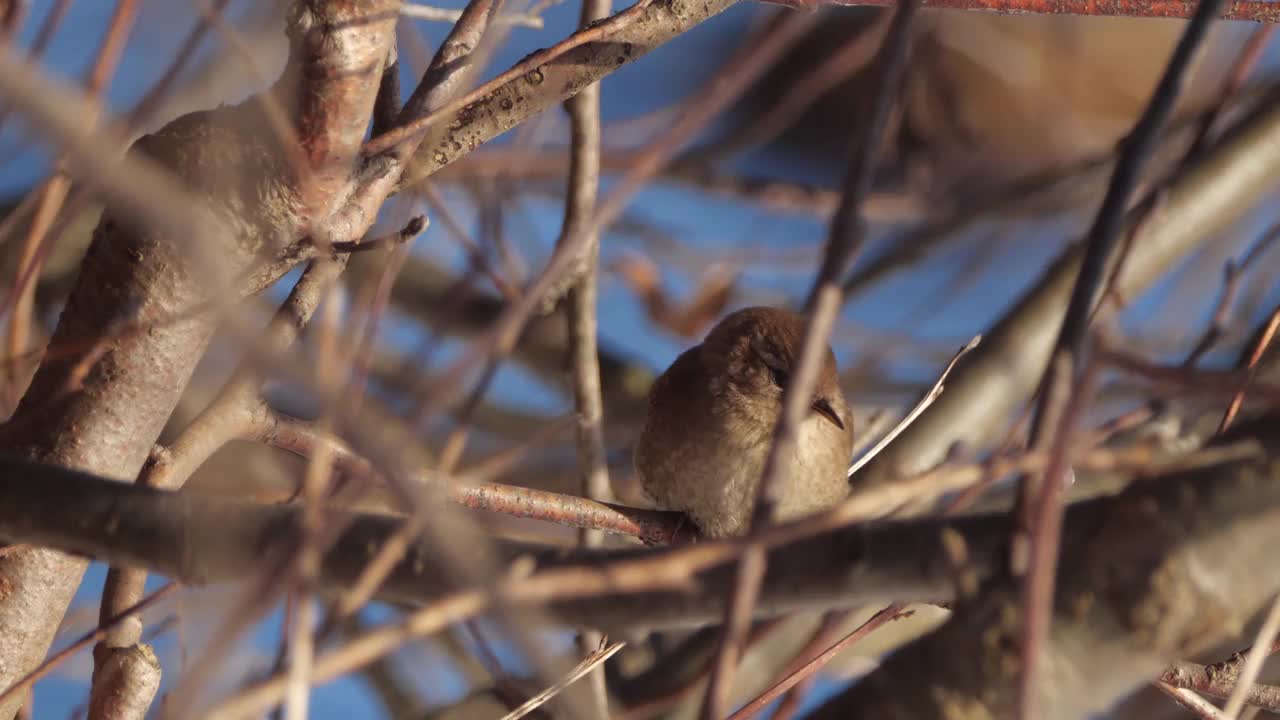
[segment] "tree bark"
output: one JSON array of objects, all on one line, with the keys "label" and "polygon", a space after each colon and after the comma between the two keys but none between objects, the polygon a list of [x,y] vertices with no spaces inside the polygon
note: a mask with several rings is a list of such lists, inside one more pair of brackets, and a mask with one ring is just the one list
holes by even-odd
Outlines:
[{"label": "tree bark", "polygon": [[[186,115],[134,143],[128,154],[163,168],[220,223],[216,233],[193,227],[191,234],[217,245],[195,247],[184,238],[156,230],[121,206],[108,206],[100,220],[75,285],[41,365],[15,413],[0,432],[0,448],[43,464],[86,470],[120,482],[133,482],[217,327],[217,314],[209,309],[228,289],[209,282],[209,277],[270,279],[286,270],[293,245],[328,215],[352,173],[378,84],[363,80],[366,72],[377,78],[394,26],[396,2],[368,3],[317,0],[298,4],[290,23],[291,63],[276,90],[299,133],[296,147],[280,141],[266,109],[271,99],[253,98],[239,105]],[[0,550],[0,686],[8,686],[39,664],[79,583],[87,561],[45,548],[13,546]],[[0,706],[0,719],[14,715],[17,703]],[[192,210],[192,225],[205,216]]]}]

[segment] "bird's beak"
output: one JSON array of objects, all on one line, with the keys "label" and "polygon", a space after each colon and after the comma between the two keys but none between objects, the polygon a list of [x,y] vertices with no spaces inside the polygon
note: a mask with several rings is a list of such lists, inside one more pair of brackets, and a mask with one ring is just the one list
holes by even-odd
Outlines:
[{"label": "bird's beak", "polygon": [[831,422],[842,431],[845,430],[845,426],[839,416],[828,401],[822,398],[818,398],[813,401],[811,406],[813,410]]}]

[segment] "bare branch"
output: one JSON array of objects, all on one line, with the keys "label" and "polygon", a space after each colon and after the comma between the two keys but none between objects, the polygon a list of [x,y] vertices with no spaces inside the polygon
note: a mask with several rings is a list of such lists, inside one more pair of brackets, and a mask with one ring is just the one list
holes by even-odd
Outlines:
[{"label": "bare branch", "polygon": [[[578,423],[577,441],[582,496],[593,500],[606,501],[612,498],[604,434],[604,408],[601,385],[598,339],[599,232],[591,226],[599,190],[601,147],[600,84],[592,84],[565,102],[571,123],[570,167],[562,230],[557,244],[575,243],[578,235],[586,233],[583,266],[579,281],[569,290],[567,316],[573,394]],[[603,666],[588,679],[589,707],[594,716],[602,720],[609,719],[609,698]],[[612,0],[583,0],[579,23],[583,29],[609,16]],[[589,653],[595,645],[603,648],[604,636],[594,631],[584,631],[579,638],[579,648]],[[579,539],[584,548],[603,545],[603,534],[594,530],[580,530]],[[622,648],[620,643],[612,651]]]},{"label": "bare branch", "polygon": [[891,605],[878,612],[857,628],[807,663],[786,676],[783,680],[730,716],[729,720],[748,720],[769,706],[772,702],[802,681],[812,676],[839,653],[882,625],[910,615],[913,611],[905,610],[901,605]]},{"label": "bare branch", "polygon": [[[1236,691],[1245,656],[1237,653],[1226,661],[1209,665],[1202,665],[1185,661],[1176,663],[1161,674],[1159,681],[1175,687],[1189,689],[1215,697],[1226,699]],[[1254,683],[1246,692],[1245,701],[1248,705],[1255,706],[1271,712],[1280,712],[1280,686]],[[1273,643],[1267,650],[1273,653],[1279,648]]]},{"label": "bare branch", "polygon": [[[896,99],[909,50],[911,25],[918,5],[914,0],[904,0],[897,10],[876,56],[877,74],[871,102],[859,120],[844,181],[841,201],[831,220],[824,255],[807,302],[808,315],[802,345],[783,392],[782,409],[755,495],[751,527],[754,531],[774,521],[782,490],[786,485],[787,459],[795,453],[800,425],[806,417],[828,343],[841,304],[840,277],[865,242],[866,228],[860,209],[869,189],[890,110]],[[765,571],[764,547],[752,546],[741,562],[726,620],[720,651],[707,689],[702,718],[716,720],[728,715],[732,678],[744,643]]]},{"label": "bare branch", "polygon": [[1228,720],[1236,720],[1243,708],[1266,659],[1275,643],[1280,627],[1280,595],[1278,595],[1258,631],[1254,644],[1246,654],[1243,662],[1240,666],[1235,685],[1223,710]]},{"label": "bare branch", "polygon": [[599,648],[587,656],[564,677],[554,685],[546,689],[503,717],[502,720],[518,720],[532,712],[569,686],[601,665],[624,646],[625,642],[616,642],[606,647],[602,642]]},{"label": "bare branch", "polygon": [[1170,697],[1176,702],[1203,720],[1230,720],[1214,705],[1190,690],[1176,687],[1157,681],[1156,687]]},{"label": "bare branch", "polygon": [[[936,465],[957,442],[977,448],[1003,435],[1001,420],[1026,401],[1041,379],[1060,326],[1060,321],[1084,250],[1078,246],[1062,256],[1033,287],[994,327],[983,333],[983,344],[956,367],[946,393],[890,446],[859,472],[860,483],[876,484],[917,473]],[[1280,148],[1273,141],[1280,132],[1280,105],[1273,105],[1255,114],[1226,140],[1171,184],[1161,211],[1137,232],[1115,287],[1124,297],[1133,297],[1164,274],[1169,267],[1253,207],[1280,166]]]},{"label": "bare branch", "polygon": [[[6,53],[0,55],[0,91],[34,121],[31,125],[55,139],[70,160],[69,168],[100,188],[109,203],[50,346],[102,339],[106,348],[87,371],[77,393],[62,392],[84,353],[48,354],[4,432],[4,445],[12,452],[68,467],[89,468],[120,481],[135,478],[215,330],[219,313],[204,311],[173,322],[171,316],[214,300],[215,307],[230,306],[227,283],[258,268],[319,218],[312,213],[331,202],[319,194],[336,191],[334,185],[308,183],[301,199],[284,150],[262,135],[263,119],[255,102],[182,117],[137,142],[125,161],[117,161],[114,136],[88,133],[84,100],[71,95],[34,68]],[[360,53],[308,55],[290,71],[305,75],[299,65],[334,60],[308,89],[328,98],[327,88],[343,87],[341,104],[301,104],[304,142],[336,151],[308,155],[328,172],[325,182],[344,186],[371,110],[376,86],[362,79],[362,72],[379,73],[395,15],[383,21],[342,25],[310,24],[311,39],[347,51],[351,34],[378,48],[370,67]],[[4,685],[39,662],[85,567],[81,559],[34,549],[19,549],[0,559],[0,578],[14,589],[0,605],[0,629],[11,641],[0,675]],[[145,333],[110,336],[123,323],[148,328]],[[0,717],[13,711],[13,704],[0,707]],[[359,118],[341,117],[343,113],[364,113]],[[343,17],[359,20],[364,11]]]},{"label": "bare branch", "polygon": [[[1086,0],[924,0],[923,6],[927,8],[1021,14],[1030,13],[1038,14],[1100,16],[1117,16],[1190,19],[1197,5],[1177,0],[1122,0],[1100,4]],[[1272,24],[1280,22],[1280,9],[1267,0],[1229,0],[1225,5],[1222,18],[1229,20],[1246,20]],[[787,0],[779,4],[809,8],[826,5],[845,6],[870,6],[891,7],[895,5],[894,0]]]},{"label": "bare branch", "polygon": [[[1070,466],[1065,454],[1076,423],[1086,410],[1080,398],[1092,396],[1085,378],[1096,381],[1097,369],[1088,360],[1085,349],[1096,303],[1103,297],[1123,261],[1119,251],[1125,232],[1125,216],[1143,166],[1155,150],[1161,133],[1177,101],[1195,55],[1221,9],[1223,0],[1201,0],[1173,53],[1151,99],[1123,145],[1100,209],[1084,241],[1085,253],[1070,296],[1048,369],[1041,383],[1042,398],[1031,423],[1030,442],[1033,447],[1055,446],[1056,456],[1043,476],[1028,475],[1021,479],[1014,514],[1016,526],[1011,564],[1015,574],[1024,574],[1025,617],[1018,717],[1027,720],[1039,717],[1037,684],[1043,644],[1048,634],[1056,573],[1062,512],[1061,492]],[[1136,235],[1151,218],[1145,213],[1131,232]]]}]

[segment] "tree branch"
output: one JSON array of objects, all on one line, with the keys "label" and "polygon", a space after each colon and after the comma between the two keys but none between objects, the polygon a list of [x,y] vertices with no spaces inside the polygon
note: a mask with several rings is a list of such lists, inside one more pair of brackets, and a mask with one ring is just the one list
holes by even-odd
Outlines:
[{"label": "tree branch", "polygon": [[404,177],[400,187],[410,186],[532,116],[573,95],[577,92],[735,4],[739,0],[711,0],[695,4],[682,0],[642,0],[604,22],[580,31],[549,49],[536,53],[490,82],[433,113],[399,135],[388,134],[372,141],[366,152],[384,149],[415,133],[421,134],[431,127],[442,127],[441,136],[422,143]]},{"label": "tree branch", "polygon": [[[1039,707],[1045,720],[1072,719],[1099,713],[1158,673],[1167,662],[1203,651],[1235,637],[1255,613],[1274,597],[1280,583],[1273,574],[1257,575],[1270,563],[1268,543],[1280,537],[1280,528],[1273,527],[1275,507],[1254,514],[1244,506],[1280,498],[1280,484],[1265,464],[1245,463],[1229,471],[1173,475],[1155,486],[1142,485],[1110,500],[1092,501],[1070,508],[1066,515],[1050,639],[1041,650],[1041,680],[1035,687]],[[1017,705],[1022,605],[1015,584],[989,575],[985,592],[956,606],[951,620],[934,634],[903,649],[855,687],[839,695],[815,714],[816,719],[861,716],[894,719],[923,717],[956,718],[963,716],[1011,717]],[[1266,430],[1259,438],[1271,446],[1277,436]],[[1260,419],[1247,432],[1261,431]]]},{"label": "tree branch", "polygon": [[[854,477],[854,485],[877,484],[920,472],[938,464],[957,442],[977,448],[999,438],[1004,432],[1003,420],[1033,393],[1046,367],[1084,250],[1077,245],[1046,270],[1041,280],[991,329],[983,334],[983,343],[956,366],[945,394],[905,432]],[[1132,236],[1131,248],[1114,288],[1122,295],[1132,298],[1165,274],[1170,267],[1243,215],[1261,199],[1272,178],[1280,171],[1280,103],[1273,101],[1255,113],[1183,175],[1172,182],[1160,212],[1146,219]],[[1139,219],[1131,215],[1125,233]]]},{"label": "tree branch", "polygon": [[[262,130],[269,126],[255,101],[184,116],[134,144],[128,159],[140,172],[123,183],[110,146],[95,146],[74,110],[79,100],[69,98],[39,73],[6,54],[0,55],[0,92],[59,142],[71,161],[70,168],[97,182],[109,201],[49,347],[90,343],[87,352],[48,354],[0,439],[8,450],[42,462],[90,470],[121,481],[135,478],[215,330],[218,312],[186,314],[224,293],[220,278],[242,277],[259,268],[314,222],[337,185],[345,185],[372,106],[376,84],[362,78],[368,72],[379,73],[396,17],[366,23],[368,4],[336,2],[311,6],[320,14],[294,27],[309,37],[314,53],[292,58],[289,72],[308,77],[309,99],[324,99],[332,87],[343,104],[301,102],[299,121],[308,158],[319,164],[301,190],[287,151]],[[83,572],[84,560],[37,548],[15,548],[0,558],[0,583],[11,589],[0,600],[0,632],[7,640],[0,662],[0,684],[7,685],[36,665],[45,652]],[[88,351],[96,352],[76,393],[61,391]],[[149,331],[111,337],[112,328],[138,324]],[[0,717],[9,717],[17,707],[12,701],[0,707]],[[307,74],[313,63],[325,64],[326,72]],[[309,182],[322,170],[323,182]]]},{"label": "tree branch", "polygon": [[[0,508],[0,539],[53,546],[115,562],[145,565],[191,585],[242,577],[261,562],[263,548],[285,546],[296,538],[300,509],[187,495],[109,482],[75,471],[5,457],[0,460],[0,496],[12,499]],[[1271,575],[1265,573],[1267,540],[1280,532],[1280,479],[1271,465],[1280,448],[1280,425],[1268,417],[1240,427],[1228,441],[1256,438],[1268,452],[1220,466],[1170,474],[1165,480],[1141,483],[1122,495],[1081,503],[1068,510],[1065,527],[1064,586],[1079,594],[1096,583],[1075,570],[1102,563],[1109,568],[1144,568],[1163,559],[1179,564],[1191,550],[1218,550],[1227,539],[1240,542],[1240,552],[1217,557],[1212,573],[1230,580],[1255,570],[1241,585],[1240,604],[1270,600]],[[949,527],[965,545],[975,578],[988,581],[1002,566],[1008,525],[998,516],[879,523],[831,530],[813,519],[769,527],[757,539],[771,549],[759,614],[767,616],[802,608],[825,608],[857,603],[948,600],[954,598],[953,571],[943,548],[942,530]],[[566,622],[611,628],[710,622],[720,618],[732,573],[729,563],[747,546],[743,538],[654,550],[640,549],[550,552],[535,555],[537,570],[506,589],[514,603],[553,601],[552,608]],[[326,587],[345,587],[402,519],[383,515],[332,513],[348,522],[326,561],[320,583]],[[447,591],[431,548],[416,544],[392,573],[378,596],[391,601],[429,602]],[[1205,610],[1199,602],[1231,603],[1218,609],[1236,608],[1236,599],[1186,597],[1176,611]],[[1146,591],[1143,577],[1106,589],[1122,600]],[[529,553],[528,546],[498,545],[504,558]],[[1116,554],[1109,533],[1124,533],[1123,554]],[[662,592],[663,587],[688,589],[695,579],[700,592]],[[1216,631],[1225,638],[1231,614]],[[1179,645],[1176,656],[1187,656],[1193,648]]]},{"label": "tree branch", "polygon": [[[1033,14],[1136,17],[1189,19],[1198,5],[1180,0],[1116,0],[1112,2],[1098,3],[1091,0],[923,0],[922,5],[926,8],[977,11],[988,11],[1005,14]],[[1236,0],[1226,3],[1222,17],[1229,20],[1246,20],[1263,23],[1280,23],[1280,7],[1267,0]],[[895,0],[790,0],[781,4],[813,8],[825,5],[891,7],[896,4]]]}]

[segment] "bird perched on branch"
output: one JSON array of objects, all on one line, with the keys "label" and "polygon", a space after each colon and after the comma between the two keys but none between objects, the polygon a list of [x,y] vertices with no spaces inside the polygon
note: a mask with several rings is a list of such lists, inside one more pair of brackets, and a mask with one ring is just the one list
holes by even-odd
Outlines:
[{"label": "bird perched on branch", "polygon": [[[648,414],[633,458],[643,491],[661,508],[686,512],[703,536],[715,538],[745,533],[750,527],[757,490],[781,412],[783,390],[799,354],[804,334],[803,316],[767,307],[752,307],[732,313],[718,323],[702,343],[682,353],[650,390]],[[785,458],[786,478],[776,510],[778,519],[790,519],[826,509],[848,495],[847,471],[853,448],[853,417],[839,386],[835,356],[827,347],[810,405],[812,411],[800,426],[794,452]]]}]

